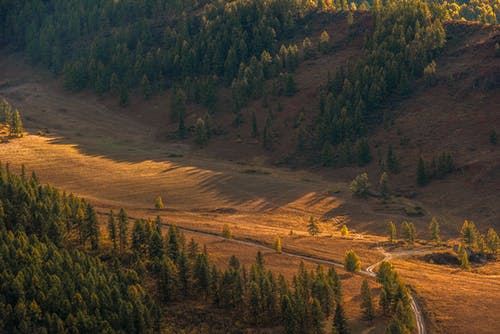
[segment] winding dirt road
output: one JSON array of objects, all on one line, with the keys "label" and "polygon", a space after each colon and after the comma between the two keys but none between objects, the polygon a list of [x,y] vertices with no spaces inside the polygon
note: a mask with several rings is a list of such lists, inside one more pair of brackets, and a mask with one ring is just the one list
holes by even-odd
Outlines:
[{"label": "winding dirt road", "polygon": [[[389,261],[394,258],[399,258],[412,255],[423,254],[430,251],[429,249],[416,249],[392,253],[386,252],[382,247],[378,247],[378,250],[385,256],[383,260],[371,265],[364,270],[360,270],[360,274],[366,275],[372,278],[376,277],[375,268],[380,265],[384,261]],[[212,237],[244,245],[258,247],[267,250],[274,251],[273,248],[261,243],[254,241],[234,239],[227,239],[217,234],[188,228],[178,227],[181,230],[196,234]],[[414,314],[417,331],[418,334],[427,334],[424,318],[420,307],[415,297],[413,292],[410,291],[410,303]],[[282,254],[292,257],[332,266],[340,267],[344,267],[344,265],[337,262],[290,251],[283,249]],[[163,225],[168,226],[168,223]]]}]

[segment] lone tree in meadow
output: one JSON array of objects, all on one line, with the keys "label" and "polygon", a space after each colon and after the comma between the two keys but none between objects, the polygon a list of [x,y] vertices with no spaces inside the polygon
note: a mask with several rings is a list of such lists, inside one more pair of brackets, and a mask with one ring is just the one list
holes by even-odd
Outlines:
[{"label": "lone tree in meadow", "polygon": [[274,243],[273,247],[276,252],[280,254],[282,252],[282,248],[281,239],[279,236],[277,236]]},{"label": "lone tree in meadow", "polygon": [[341,229],[341,236],[345,238],[346,237],[348,236],[349,232],[349,231],[346,225],[344,224]]},{"label": "lone tree in meadow", "polygon": [[361,297],[362,299],[361,306],[363,313],[364,318],[369,321],[373,321],[373,318],[374,320],[376,314],[372,296],[370,288],[367,280],[365,279],[362,284],[361,291]]},{"label": "lone tree in meadow", "polygon": [[347,271],[352,273],[361,271],[361,264],[359,256],[352,250],[350,250],[345,253],[344,267]]},{"label": "lone tree in meadow", "polygon": [[232,232],[230,226],[226,224],[224,224],[222,232],[222,237],[226,238],[227,239],[232,239]]},{"label": "lone tree in meadow", "polygon": [[315,236],[319,234],[320,232],[320,230],[318,224],[317,224],[315,219],[311,215],[309,222],[307,226],[308,231],[310,235]]},{"label": "lone tree in meadow", "polygon": [[162,209],[164,208],[164,204],[161,196],[158,196],[155,202],[155,208],[158,209]]},{"label": "lone tree in meadow", "polygon": [[429,230],[430,230],[431,238],[434,241],[438,244],[442,243],[441,242],[440,235],[440,228],[439,223],[436,217],[433,217],[430,223]]}]

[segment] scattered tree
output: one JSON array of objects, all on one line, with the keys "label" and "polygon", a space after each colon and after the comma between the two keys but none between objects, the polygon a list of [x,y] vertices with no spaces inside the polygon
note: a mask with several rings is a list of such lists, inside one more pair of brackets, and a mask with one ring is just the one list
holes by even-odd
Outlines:
[{"label": "scattered tree", "polygon": [[158,196],[155,202],[155,208],[158,209],[162,209],[164,208],[164,204],[161,196]]},{"label": "scattered tree", "polygon": [[319,234],[320,232],[319,226],[318,225],[315,219],[311,216],[308,223],[307,228],[310,235],[315,236]]},{"label": "scattered tree", "polygon": [[349,232],[349,231],[346,225],[344,225],[346,224],[342,225],[341,232],[341,236],[345,238],[346,237],[348,236]]},{"label": "scattered tree", "polygon": [[282,248],[281,239],[279,236],[277,236],[274,242],[274,243],[273,247],[276,252],[280,254],[282,252]]},{"label": "scattered tree", "polygon": [[370,288],[367,280],[365,279],[362,284],[361,291],[361,295],[362,301],[361,306],[363,313],[365,319],[371,321],[375,318],[375,308],[373,302],[373,300]]},{"label": "scattered tree", "polygon": [[438,244],[442,243],[441,242],[440,235],[440,228],[439,223],[436,217],[433,217],[431,220],[429,228],[431,236],[431,239]]},{"label": "scattered tree", "polygon": [[391,244],[395,242],[397,237],[396,225],[391,221],[390,220],[387,224],[387,228],[389,241]]},{"label": "scattered tree", "polygon": [[401,235],[406,242],[412,244],[415,242],[416,230],[414,224],[411,222],[404,221],[402,224],[401,229]]},{"label": "scattered tree", "polygon": [[350,189],[353,194],[359,197],[367,197],[367,196],[369,192],[370,185],[367,172],[359,175],[354,179],[353,180],[350,185]]},{"label": "scattered tree", "polygon": [[232,239],[232,232],[230,226],[226,224],[224,224],[222,231],[222,236],[227,239]]},{"label": "scattered tree", "polygon": [[352,250],[350,250],[345,253],[344,265],[344,269],[345,267],[346,271],[354,273],[355,272],[359,272],[361,269],[361,264],[359,256]]}]

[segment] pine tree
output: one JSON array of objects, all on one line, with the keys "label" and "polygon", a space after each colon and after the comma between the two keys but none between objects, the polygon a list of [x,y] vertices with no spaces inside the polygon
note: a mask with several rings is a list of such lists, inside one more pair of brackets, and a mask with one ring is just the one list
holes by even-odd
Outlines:
[{"label": "pine tree", "polygon": [[311,307],[311,323],[312,327],[311,329],[311,333],[316,334],[322,334],[324,333],[323,328],[322,322],[323,322],[325,316],[324,316],[319,300],[313,297],[313,301]]},{"label": "pine tree", "polygon": [[167,237],[167,253],[169,257],[172,261],[177,262],[179,256],[180,248],[180,243],[177,229],[174,225],[170,225],[168,230]]},{"label": "pine tree", "polygon": [[361,264],[359,256],[352,250],[350,250],[345,253],[344,266],[344,268],[349,272],[353,273],[355,272],[359,272],[361,269]]},{"label": "pine tree", "polygon": [[186,134],[185,120],[185,116],[184,112],[181,112],[179,115],[178,132],[177,130],[178,137],[182,139],[185,138]]},{"label": "pine tree", "polygon": [[232,239],[232,232],[230,226],[226,224],[223,225],[222,233],[222,237],[223,237],[227,239]]},{"label": "pine tree", "polygon": [[107,225],[109,237],[113,244],[113,251],[116,252],[117,250],[117,243],[118,239],[117,226],[113,211],[111,210],[109,214],[108,221],[108,225]]},{"label": "pine tree", "polygon": [[123,254],[126,249],[128,244],[128,234],[127,236],[128,230],[128,217],[124,209],[122,207],[118,215],[118,226],[119,238],[120,254],[124,255]]},{"label": "pine tree", "polygon": [[289,296],[286,294],[282,296],[281,305],[281,312],[283,327],[284,325],[285,334],[293,334],[297,332],[296,323],[297,320],[295,316],[292,303]]},{"label": "pine tree", "polygon": [[462,245],[460,245],[457,254],[458,259],[460,262],[460,267],[463,269],[470,269],[469,258],[466,248]]},{"label": "pine tree", "polygon": [[372,297],[370,288],[367,280],[365,279],[362,284],[361,291],[361,296],[362,300],[361,307],[363,311],[364,318],[367,320],[372,321],[375,317],[375,310]]},{"label": "pine tree", "polygon": [[393,151],[392,145],[389,145],[387,154],[386,165],[390,172],[392,172],[394,174],[398,174],[400,171],[400,165],[398,160]]},{"label": "pine tree", "polygon": [[158,209],[162,209],[164,208],[164,204],[161,196],[158,196],[155,202],[155,208]]},{"label": "pine tree", "polygon": [[349,331],[347,327],[347,323],[344,312],[343,307],[341,302],[339,303],[338,303],[335,311],[333,323],[332,334],[349,334]]},{"label": "pine tree", "polygon": [[391,244],[395,242],[397,237],[396,226],[392,221],[389,221],[387,224],[388,235],[389,241]]},{"label": "pine tree", "polygon": [[249,290],[249,312],[251,323],[257,326],[261,325],[260,324],[261,313],[260,310],[260,291],[259,287],[256,282],[251,282]]},{"label": "pine tree", "polygon": [[478,232],[477,231],[475,225],[472,221],[470,222],[466,220],[465,220],[462,226],[461,231],[461,235],[463,244],[467,246],[472,247],[474,248],[476,245]]},{"label": "pine tree", "polygon": [[[486,244],[493,257],[496,258],[497,255],[500,248],[500,239],[498,235],[493,228],[489,228],[486,237]],[[0,222],[1,220],[1,204],[0,206]]]},{"label": "pine tree", "polygon": [[99,224],[97,219],[97,215],[93,207],[89,203],[86,208],[85,216],[86,236],[90,239],[91,245],[91,250],[97,250],[99,245]]},{"label": "pine tree", "polygon": [[17,108],[13,114],[11,122],[9,129],[9,136],[18,138],[23,136],[24,128],[23,130],[23,125],[19,111],[18,112]]},{"label": "pine tree", "polygon": [[423,186],[427,184],[428,182],[428,177],[426,168],[424,160],[423,160],[422,156],[420,156],[418,164],[417,173],[417,183],[421,186]]},{"label": "pine tree", "polygon": [[320,233],[320,231],[319,227],[314,218],[314,217],[311,216],[309,222],[307,226],[308,231],[310,235],[315,236]]},{"label": "pine tree", "polygon": [[414,243],[416,234],[416,230],[414,224],[411,222],[404,221],[402,224],[401,229],[401,234],[404,240],[409,243],[412,244]]},{"label": "pine tree", "polygon": [[280,254],[282,252],[282,248],[281,239],[279,236],[277,236],[274,243],[273,247],[276,252]]},{"label": "pine tree", "polygon": [[387,199],[390,197],[390,191],[388,183],[388,175],[385,171],[381,174],[379,182],[379,187],[382,198]]},{"label": "pine tree", "polygon": [[198,118],[196,122],[195,129],[195,141],[197,145],[201,148],[206,146],[208,142],[209,138],[208,137],[208,131],[204,120],[200,118]]},{"label": "pine tree", "polygon": [[440,230],[439,223],[435,217],[434,216],[431,220],[429,228],[432,240],[439,244],[441,243],[440,234],[439,236]]}]

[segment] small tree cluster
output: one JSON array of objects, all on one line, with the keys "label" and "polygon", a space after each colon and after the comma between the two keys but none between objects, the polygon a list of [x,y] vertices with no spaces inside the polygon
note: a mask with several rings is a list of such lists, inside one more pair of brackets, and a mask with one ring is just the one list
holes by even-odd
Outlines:
[{"label": "small tree cluster", "polygon": [[13,109],[12,107],[6,99],[2,99],[0,102],[0,123],[4,123],[8,128],[9,133],[9,137],[17,138],[22,137],[24,132],[23,123],[18,109]]},{"label": "small tree cluster", "polygon": [[392,319],[387,328],[386,333],[396,334],[399,333],[411,333],[415,328],[415,324],[414,315],[410,303],[411,297],[407,287],[389,262],[383,261],[380,266],[377,275],[377,279],[382,285],[382,290],[380,296],[380,306],[384,314],[392,316]]},{"label": "small tree cluster", "polygon": [[350,189],[353,194],[359,197],[368,197],[370,185],[368,175],[367,173],[364,173],[357,176],[353,180],[350,185]]},{"label": "small tree cluster", "polygon": [[442,152],[438,157],[434,156],[430,162],[425,161],[422,156],[419,158],[417,170],[417,182],[420,186],[424,186],[433,179],[443,179],[446,175],[451,173],[455,170],[455,166],[453,158],[451,154],[452,153]]}]

